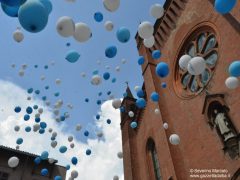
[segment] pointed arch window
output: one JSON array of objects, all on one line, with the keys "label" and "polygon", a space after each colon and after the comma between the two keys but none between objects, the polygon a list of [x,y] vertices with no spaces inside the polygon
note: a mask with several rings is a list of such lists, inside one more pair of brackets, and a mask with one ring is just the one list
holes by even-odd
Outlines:
[{"label": "pointed arch window", "polygon": [[162,178],[160,170],[160,166],[158,158],[156,149],[154,141],[151,139],[149,139],[147,143],[147,149],[148,159],[149,173],[152,180],[154,178],[156,180],[162,180]]}]

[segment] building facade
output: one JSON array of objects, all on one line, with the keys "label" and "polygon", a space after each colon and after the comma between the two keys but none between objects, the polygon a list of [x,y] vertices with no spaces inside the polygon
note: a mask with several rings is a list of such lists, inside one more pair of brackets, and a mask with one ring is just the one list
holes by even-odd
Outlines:
[{"label": "building facade", "polygon": [[[33,160],[37,157],[36,155],[21,151],[9,148],[4,146],[0,146],[0,180],[53,180],[55,176],[61,176],[63,180],[65,180],[66,172],[66,168],[61,166],[55,164],[58,161],[54,160],[52,164],[51,162],[50,164],[48,160],[41,161],[40,165],[36,165]],[[19,158],[19,163],[17,167],[15,168],[10,168],[8,165],[8,159],[14,156]],[[47,176],[43,176],[41,175],[41,171],[44,167],[45,168],[49,171]]]},{"label": "building facade", "polygon": [[[217,13],[214,9],[214,0],[166,0],[164,6],[165,12],[163,17],[157,20],[154,26],[155,45],[149,49],[145,47],[141,38],[136,34],[136,40],[139,53],[146,60],[142,66],[142,74],[144,81],[143,88],[147,104],[144,109],[138,109],[135,104],[136,99],[132,96],[131,91],[127,88],[128,96],[123,99],[122,106],[126,109],[121,114],[121,122],[123,151],[124,173],[125,180],[177,180],[200,179],[223,179],[240,180],[240,174],[240,140],[239,136],[240,128],[240,89],[229,90],[225,85],[225,80],[229,77],[228,67],[232,61],[240,59],[240,0],[230,13],[223,15]],[[206,64],[206,69],[200,76],[193,76],[179,68],[178,61],[183,54],[188,54],[193,57],[198,56],[204,57]],[[170,72],[167,78],[159,78],[155,71],[156,65],[162,61],[169,65]],[[170,134],[178,134],[180,138],[180,144],[172,145],[169,141]],[[162,54],[160,60],[153,60],[151,54],[153,50],[160,50]],[[155,103],[150,98],[152,92],[157,92],[160,96],[159,102]],[[136,129],[131,129],[130,122],[137,119],[138,125]],[[128,111],[133,111],[135,115],[131,119],[128,115]],[[168,123],[168,130],[163,128],[163,123]],[[166,88],[161,87],[162,82],[167,84]],[[154,113],[155,109],[159,109],[160,113]]]}]

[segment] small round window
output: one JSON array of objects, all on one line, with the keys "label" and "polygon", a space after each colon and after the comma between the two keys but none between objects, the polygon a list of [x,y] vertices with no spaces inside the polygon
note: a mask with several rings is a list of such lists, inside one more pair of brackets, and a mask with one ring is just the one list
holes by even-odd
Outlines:
[{"label": "small round window", "polygon": [[[177,90],[179,94],[183,97],[191,97],[195,96],[201,92],[208,83],[213,75],[214,70],[218,59],[218,42],[215,33],[211,30],[207,28],[203,28],[202,31],[198,31],[191,34],[189,38],[186,40],[178,56],[176,66],[175,75],[175,79],[177,86]],[[206,63],[206,68],[202,74],[198,75],[192,75],[186,70],[181,69],[178,64],[178,61],[182,55],[187,54],[193,57],[199,56],[204,58]]]}]

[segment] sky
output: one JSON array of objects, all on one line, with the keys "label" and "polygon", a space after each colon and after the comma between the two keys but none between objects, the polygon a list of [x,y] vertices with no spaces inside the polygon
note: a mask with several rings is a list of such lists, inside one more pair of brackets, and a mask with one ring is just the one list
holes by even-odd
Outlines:
[{"label": "sky", "polygon": [[[133,92],[135,86],[142,86],[141,67],[137,64],[138,57],[138,53],[135,41],[135,37],[140,21],[149,21],[154,24],[155,20],[149,13],[150,6],[156,3],[164,5],[164,0],[122,0],[119,9],[114,12],[110,12],[105,9],[101,0],[77,0],[74,2],[68,2],[64,0],[52,0],[53,9],[49,17],[48,23],[45,29],[38,33],[30,33],[21,28],[24,35],[24,40],[20,43],[13,41],[13,33],[20,25],[18,19],[7,16],[3,11],[0,11],[0,50],[1,54],[0,79],[0,101],[2,104],[0,107],[0,126],[4,127],[4,131],[0,132],[1,136],[0,144],[7,145],[16,146],[15,142],[18,137],[23,136],[27,143],[22,145],[19,149],[40,153],[45,149],[51,150],[51,155],[57,159],[61,165],[69,164],[69,160],[77,151],[73,150],[63,157],[55,150],[51,149],[49,145],[51,136],[47,133],[43,135],[30,136],[23,130],[27,123],[18,121],[24,114],[17,114],[13,111],[15,106],[20,106],[24,109],[28,106],[36,104],[44,108],[44,116],[49,127],[54,127],[59,133],[61,137],[59,143],[68,144],[67,139],[68,135],[73,135],[76,145],[82,152],[79,156],[83,159],[78,168],[80,180],[90,180],[94,179],[90,169],[86,168],[88,163],[96,167],[96,174],[101,173],[103,175],[97,179],[102,180],[111,179],[115,174],[123,179],[123,169],[122,160],[119,160],[116,155],[121,149],[120,115],[118,110],[112,109],[107,92],[111,91],[115,98],[122,98],[126,88],[125,82],[128,82]],[[56,30],[56,21],[63,16],[71,16],[75,23],[80,22],[84,22],[91,28],[92,34],[92,38],[88,41],[84,43],[80,43],[71,38],[64,38],[59,35]],[[54,120],[52,107],[59,98],[64,101],[61,113],[68,112],[71,116],[63,122],[58,123]],[[92,74],[95,70],[99,70],[99,76],[108,71],[111,75],[110,80],[102,82],[100,86],[94,86],[90,84]],[[131,33],[131,38],[129,42],[123,44],[118,41],[116,37],[116,30],[121,27],[127,27]],[[65,56],[69,50],[76,50],[81,56],[79,60],[73,64],[66,61]],[[117,57],[110,59],[105,57],[105,50],[109,45],[115,45],[118,49]],[[31,101],[26,100],[28,95],[26,91],[30,88],[41,91],[39,95],[31,95],[32,99]],[[99,11],[103,13],[105,19],[101,22],[96,22],[93,17],[94,13]],[[31,144],[36,144],[36,139],[40,142],[44,141],[44,136],[50,140],[48,144],[41,146],[28,146],[27,142]],[[104,23],[109,20],[114,23],[114,27],[113,31],[109,32],[104,28]],[[20,77],[18,73],[24,63],[27,65],[24,76]],[[19,133],[13,131],[15,124],[20,123],[23,127]],[[88,157],[84,156],[86,148],[90,146],[92,150],[92,156]],[[95,136],[97,131],[104,131],[104,138],[100,140]],[[41,99],[44,95],[51,103],[50,107],[46,106]],[[76,124],[81,124],[83,129],[79,132],[75,131]],[[87,129],[91,135],[87,138],[82,134]],[[98,113],[101,114],[101,119],[97,122],[95,117]],[[107,101],[101,105],[97,105],[96,100]],[[55,79],[61,79],[61,84],[56,86]],[[101,168],[98,166],[103,163],[107,163],[105,168]],[[73,105],[73,110],[67,107],[68,102]],[[115,70],[116,66],[120,66],[120,73]],[[53,95],[57,92],[61,93],[58,98]],[[109,126],[106,122],[110,118],[112,122]],[[81,77],[82,72],[86,73],[86,78]],[[111,78],[116,78],[116,82],[112,83]],[[89,98],[89,103],[84,102],[85,98]],[[70,47],[66,47],[66,43],[71,43]],[[126,63],[122,64],[122,59],[126,59]],[[14,68],[10,67],[13,63],[17,66]],[[41,80],[41,76],[45,76],[45,80]],[[44,86],[50,86],[47,91]],[[50,65],[53,60],[55,65]],[[48,64],[48,69],[43,68]],[[102,153],[108,151],[107,155]],[[33,67],[38,64],[38,68]],[[107,65],[111,69],[106,69]],[[110,152],[109,148],[114,150]],[[101,96],[97,95],[101,92]],[[110,164],[112,168],[108,168]],[[99,60],[101,64],[97,63]]]}]

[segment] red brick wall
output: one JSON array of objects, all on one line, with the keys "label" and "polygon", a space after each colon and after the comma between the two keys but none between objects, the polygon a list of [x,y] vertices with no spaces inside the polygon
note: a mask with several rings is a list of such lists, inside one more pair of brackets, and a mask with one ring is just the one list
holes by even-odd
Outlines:
[{"label": "red brick wall", "polygon": [[[240,2],[238,2],[232,13],[224,16],[216,13],[211,2],[207,0],[191,0],[186,3],[182,0],[173,0],[181,5],[176,10],[176,3],[174,7],[170,5],[179,17],[173,17],[176,26],[170,26],[171,29],[166,34],[162,35],[165,40],[163,40],[158,36],[154,38],[162,41],[155,44],[157,49],[161,47],[162,56],[161,61],[168,62],[171,71],[168,77],[160,79],[155,73],[155,66],[158,62],[151,59],[149,52],[142,43],[139,47],[139,54],[144,56],[146,61],[142,68],[144,72],[144,79],[146,91],[148,99],[146,108],[135,136],[131,137],[135,142],[130,148],[135,149],[134,155],[134,161],[138,169],[133,172],[133,180],[150,180],[146,160],[146,144],[149,137],[153,138],[155,142],[161,169],[163,180],[167,180],[171,176],[175,179],[184,180],[189,179],[189,169],[227,169],[232,176],[240,166],[240,160],[232,160],[228,155],[223,153],[223,146],[215,130],[211,130],[202,112],[204,101],[206,95],[204,91],[199,95],[191,99],[183,99],[176,95],[173,85],[174,83],[174,73],[176,56],[187,34],[197,25],[203,22],[209,22],[216,30],[219,41],[219,57],[214,74],[209,87],[210,92],[214,94],[221,93],[225,94],[225,101],[230,109],[229,114],[239,133],[240,130],[240,110],[239,112],[240,89],[230,90],[225,87],[225,80],[228,76],[227,70],[231,61],[240,59],[240,25],[238,24],[240,20]],[[168,138],[173,132],[180,136],[181,140],[180,144],[176,146],[169,143]],[[149,98],[153,91],[159,92],[160,96],[159,104],[153,103]],[[156,115],[153,110],[159,106],[162,115]],[[169,124],[169,130],[164,130],[162,126],[164,121]],[[167,82],[167,89],[161,89],[161,82]],[[128,175],[131,170],[125,170],[125,180],[128,180]],[[124,157],[124,165],[128,164],[129,159]],[[129,127],[129,121],[123,125]],[[164,33],[159,28],[159,34]],[[130,147],[124,146],[123,149]],[[168,19],[166,22],[170,23]]]}]

